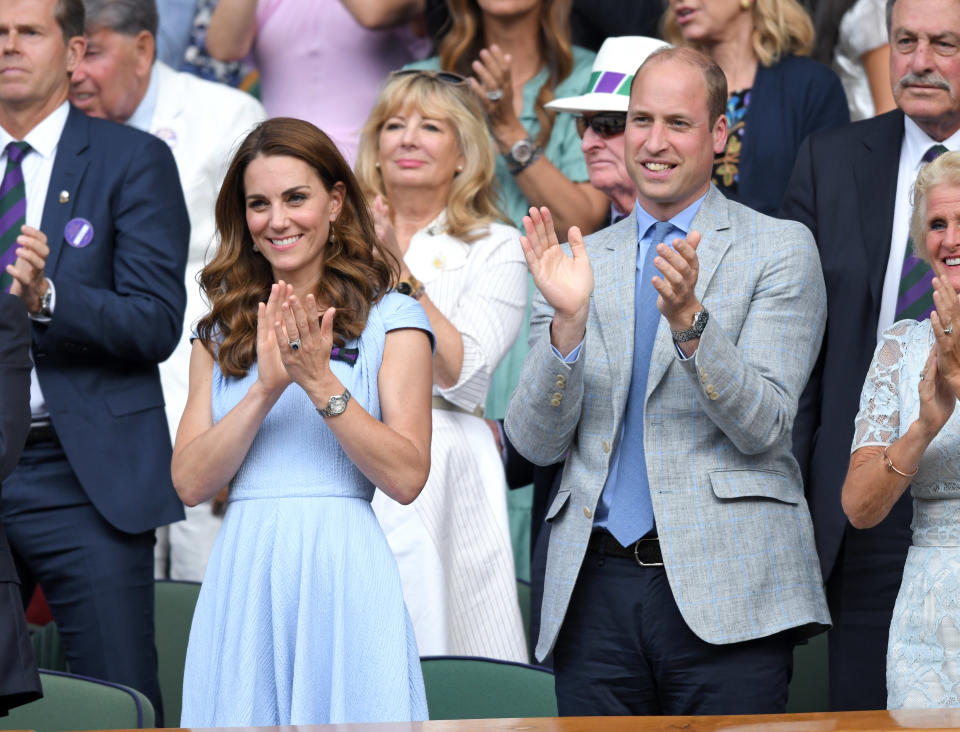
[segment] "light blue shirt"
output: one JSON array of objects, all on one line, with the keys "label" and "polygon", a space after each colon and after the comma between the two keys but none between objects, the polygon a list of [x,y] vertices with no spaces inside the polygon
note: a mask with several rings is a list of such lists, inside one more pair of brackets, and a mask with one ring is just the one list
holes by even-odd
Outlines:
[{"label": "light blue shirt", "polygon": [[157,102],[158,90],[157,66],[155,62],[152,67],[150,81],[146,92],[143,98],[131,117],[125,122],[129,126],[150,133],[152,132],[150,128],[152,123]]}]

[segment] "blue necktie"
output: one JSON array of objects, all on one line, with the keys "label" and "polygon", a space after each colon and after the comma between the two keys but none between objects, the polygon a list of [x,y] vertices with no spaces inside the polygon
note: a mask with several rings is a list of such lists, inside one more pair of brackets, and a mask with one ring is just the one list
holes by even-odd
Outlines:
[{"label": "blue necktie", "polygon": [[668,222],[657,222],[653,227],[652,240],[642,270],[637,273],[635,297],[635,332],[631,382],[627,398],[617,473],[610,505],[607,529],[621,545],[628,546],[654,528],[654,519],[645,459],[643,420],[648,373],[652,352],[661,315],[656,306],[657,293],[649,281],[660,272],[653,264],[656,254],[655,246],[664,240],[674,227]]}]

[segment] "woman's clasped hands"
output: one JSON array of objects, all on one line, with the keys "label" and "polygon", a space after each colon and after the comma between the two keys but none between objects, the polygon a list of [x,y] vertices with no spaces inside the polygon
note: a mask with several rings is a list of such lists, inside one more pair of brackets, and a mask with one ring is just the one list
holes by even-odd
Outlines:
[{"label": "woman's clasped hands", "polygon": [[935,341],[923,370],[918,389],[920,404],[919,420],[931,434],[937,434],[950,417],[960,396],[960,331],[955,330],[960,322],[960,299],[951,285],[939,261],[934,260],[933,267],[935,274],[932,284],[935,309],[931,314],[930,319]]},{"label": "woman's clasped hands", "polygon": [[308,294],[302,303],[293,291],[293,286],[281,280],[272,286],[267,302],[258,304],[257,359],[259,380],[268,392],[281,392],[292,382],[297,383],[309,394],[315,391],[323,391],[323,384],[336,380],[330,370],[329,365],[333,342],[333,322],[336,308],[327,308],[321,315],[314,294]]}]

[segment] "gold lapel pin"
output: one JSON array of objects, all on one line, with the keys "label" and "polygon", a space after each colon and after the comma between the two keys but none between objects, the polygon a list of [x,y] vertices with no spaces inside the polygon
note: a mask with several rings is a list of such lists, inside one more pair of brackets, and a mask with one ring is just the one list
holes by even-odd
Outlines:
[{"label": "gold lapel pin", "polygon": [[64,204],[68,203],[70,199],[70,193],[66,190],[61,190],[59,194],[59,203]]}]

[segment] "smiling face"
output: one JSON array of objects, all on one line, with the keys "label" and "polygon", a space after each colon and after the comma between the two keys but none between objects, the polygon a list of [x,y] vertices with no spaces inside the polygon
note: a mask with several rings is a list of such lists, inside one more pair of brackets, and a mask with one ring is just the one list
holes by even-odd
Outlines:
[{"label": "smiling face", "polygon": [[897,0],[893,7],[891,19],[891,80],[895,100],[899,108],[935,140],[944,140],[960,128],[960,10],[960,5],[954,0]]},{"label": "smiling face", "polygon": [[671,7],[681,33],[686,42],[707,46],[726,39],[742,37],[744,29],[749,33],[753,26],[752,13],[741,7],[740,0],[672,0]]},{"label": "smiling face", "polygon": [[65,41],[54,14],[56,0],[3,0],[0,4],[0,108],[4,113],[25,114],[40,121],[67,98],[69,76],[84,52],[84,38],[76,37]]},{"label": "smiling face", "polygon": [[377,160],[388,197],[392,189],[418,187],[430,192],[445,200],[455,175],[464,162],[453,127],[449,120],[426,116],[415,110],[401,110],[387,119],[381,128],[378,137]]},{"label": "smiling face", "polygon": [[133,115],[148,88],[154,53],[154,43],[152,35],[147,30],[132,36],[101,27],[88,31],[86,53],[71,76],[70,99],[73,104],[91,116],[106,118],[119,123],[124,123]]},{"label": "smiling face", "polygon": [[261,156],[248,165],[244,174],[246,222],[254,244],[271,265],[275,279],[283,279],[294,284],[295,288],[310,288],[319,281],[322,270],[324,248],[327,244],[331,223],[335,221],[343,205],[345,186],[340,181],[328,192],[316,171],[301,159],[287,156]]},{"label": "smiling face", "polygon": [[956,291],[960,292],[960,186],[952,184],[944,183],[931,189],[927,195],[926,222],[926,252],[936,271],[942,269],[946,274],[948,282]]},{"label": "smiling face", "polygon": [[659,220],[665,221],[688,206],[708,190],[712,173],[714,156],[723,150],[726,140],[726,117],[721,115],[711,123],[708,107],[706,82],[702,70],[683,60],[670,57],[656,58],[642,66],[634,81],[624,138],[626,167],[636,186],[641,207]]}]

